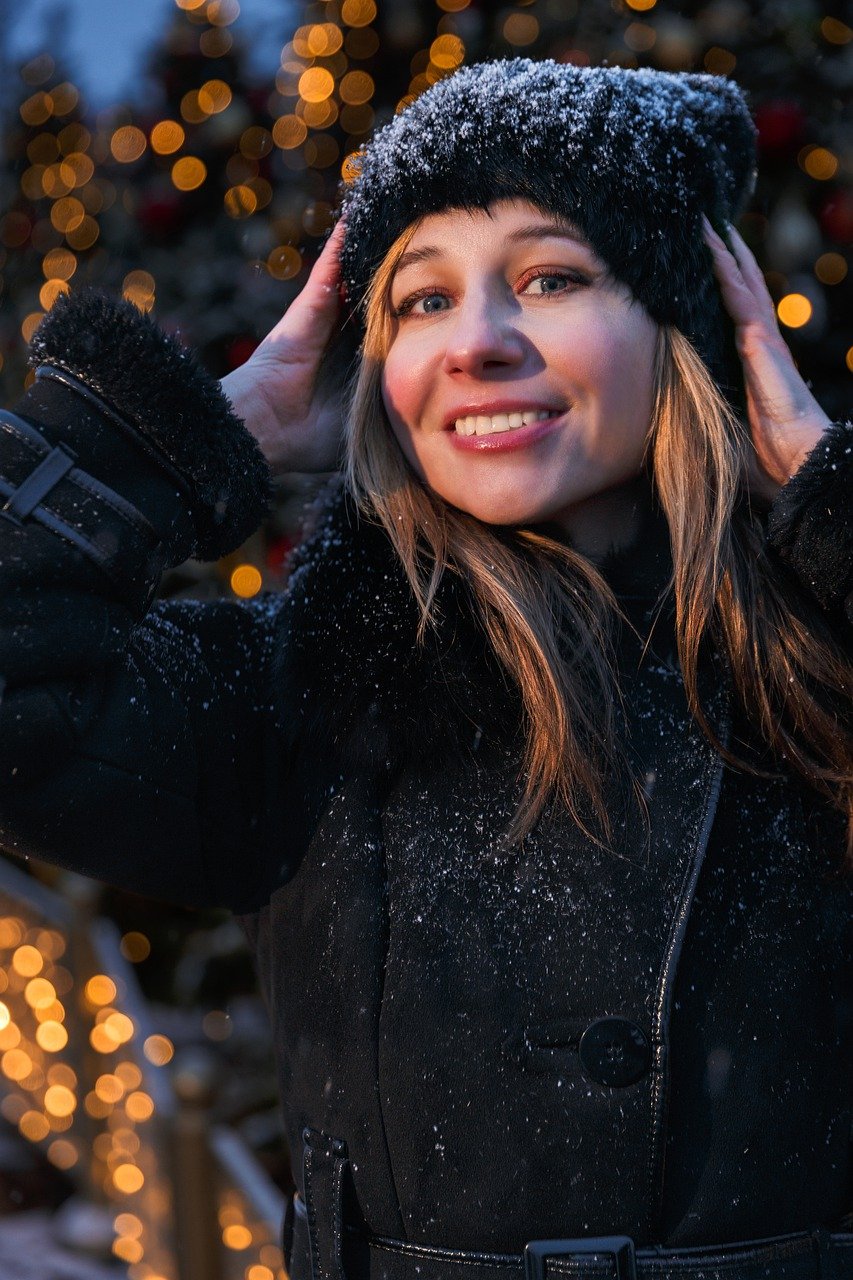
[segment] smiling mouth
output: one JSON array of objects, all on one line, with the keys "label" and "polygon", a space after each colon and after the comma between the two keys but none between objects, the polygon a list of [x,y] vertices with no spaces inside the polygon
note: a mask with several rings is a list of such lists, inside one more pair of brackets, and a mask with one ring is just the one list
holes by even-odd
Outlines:
[{"label": "smiling mouth", "polygon": [[512,431],[537,422],[560,416],[560,410],[526,410],[525,411],[487,415],[470,415],[456,419],[453,425],[456,434],[464,436],[493,434]]}]

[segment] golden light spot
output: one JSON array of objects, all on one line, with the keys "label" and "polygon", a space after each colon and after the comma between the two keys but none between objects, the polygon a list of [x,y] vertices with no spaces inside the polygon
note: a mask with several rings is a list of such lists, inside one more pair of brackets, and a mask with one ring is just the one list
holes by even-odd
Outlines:
[{"label": "golden light spot", "polygon": [[126,274],[123,283],[123,297],[132,303],[140,310],[144,312],[150,311],[154,304],[155,296],[155,281],[153,276],[145,270],[134,270]]},{"label": "golden light spot", "polygon": [[46,278],[68,280],[75,272],[77,268],[77,260],[75,254],[64,248],[56,248],[49,251],[43,259],[42,268]]},{"label": "golden light spot", "polygon": [[810,301],[805,295],[798,293],[791,293],[783,297],[777,304],[777,313],[779,320],[789,328],[799,328],[806,324],[811,318],[813,309]]},{"label": "golden light spot", "polygon": [[319,102],[328,98],[334,90],[334,79],[330,72],[324,68],[314,67],[306,70],[299,78],[298,90],[301,97],[310,102]]},{"label": "golden light spot", "polygon": [[72,187],[84,186],[94,175],[94,164],[90,157],[79,151],[68,155],[61,167],[64,176],[66,168],[72,176]]},{"label": "golden light spot", "polygon": [[305,42],[307,46],[307,56],[315,57],[332,55],[342,48],[343,40],[343,34],[341,30],[336,24],[330,22],[314,25],[309,28]]},{"label": "golden light spot", "polygon": [[139,963],[147,959],[151,951],[151,944],[146,935],[137,931],[129,931],[123,935],[120,945],[120,950],[123,956],[133,963]]},{"label": "golden light spot", "polygon": [[[38,1009],[44,1009],[52,1006],[56,999],[56,993],[52,984],[44,978],[34,978],[27,983],[24,993],[24,998],[31,1008]],[[66,283],[61,281],[49,281],[42,287],[40,298],[52,283],[60,287],[60,291],[68,292],[68,287]],[[42,301],[42,305],[47,309],[52,302],[48,304]],[[54,291],[53,301],[57,295]]]},{"label": "golden light spot", "polygon": [[292,278],[299,273],[302,263],[301,256],[296,248],[290,245],[282,245],[274,248],[267,257],[267,267],[271,276],[276,279],[284,280]]},{"label": "golden light spot", "polygon": [[828,42],[839,45],[848,43],[853,37],[853,28],[837,18],[830,16],[825,16],[820,23],[820,33]]},{"label": "golden light spot", "polygon": [[531,14],[513,12],[505,20],[503,26],[503,36],[511,44],[515,46],[527,46],[535,42],[539,35],[539,23],[536,17]]},{"label": "golden light spot", "polygon": [[230,578],[230,585],[234,594],[242,598],[249,598],[255,596],[262,588],[262,577],[256,566],[249,564],[244,564],[236,567],[232,572]]},{"label": "golden light spot", "polygon": [[58,200],[52,207],[50,217],[52,223],[55,228],[66,235],[80,227],[86,216],[86,211],[80,200],[75,197],[66,197]]},{"label": "golden light spot", "polygon": [[175,0],[177,7],[185,11],[193,11],[201,8],[204,4],[206,0]]},{"label": "golden light spot", "polygon": [[365,72],[359,71],[353,71],[346,74],[341,81],[339,92],[342,101],[352,105],[359,105],[365,103],[373,96],[375,89],[373,78]]},{"label": "golden light spot", "polygon": [[626,0],[627,5],[632,9],[636,11],[647,11],[653,8],[657,0]]},{"label": "golden light spot", "polygon": [[0,920],[0,948],[7,949],[15,947],[19,944],[23,936],[23,924],[17,917],[2,917]]},{"label": "golden light spot", "polygon": [[802,159],[802,167],[809,176],[820,181],[828,180],[834,177],[838,169],[838,159],[831,151],[822,147],[814,147],[807,150]]},{"label": "golden light spot", "polygon": [[198,103],[199,109],[209,115],[220,113],[228,107],[232,100],[232,92],[229,86],[220,79],[213,79],[206,82],[198,91]]},{"label": "golden light spot", "polygon": [[21,78],[27,85],[36,85],[46,82],[55,72],[55,61],[48,53],[40,53],[25,63],[20,69]]},{"label": "golden light spot", "polygon": [[138,1088],[142,1080],[142,1072],[136,1064],[130,1061],[122,1061],[115,1066],[114,1073],[121,1082],[127,1092]]},{"label": "golden light spot", "polygon": [[70,1089],[63,1085],[56,1084],[49,1087],[45,1092],[44,1101],[45,1110],[52,1115],[62,1117],[71,1115],[77,1106],[77,1098]]},{"label": "golden light spot", "polygon": [[50,117],[53,112],[53,101],[51,95],[41,91],[34,94],[23,102],[19,108],[21,118],[25,124],[32,126],[44,124]]},{"label": "golden light spot", "polygon": [[46,1150],[47,1157],[53,1165],[61,1170],[68,1170],[76,1164],[78,1159],[78,1152],[71,1141],[64,1139],[55,1139]]},{"label": "golden light spot", "polygon": [[297,147],[306,140],[308,130],[305,123],[294,114],[290,114],[278,118],[273,125],[272,134],[273,140],[278,147],[284,150],[289,150]]},{"label": "golden light spot", "polygon": [[83,251],[91,247],[99,237],[100,229],[95,219],[87,214],[80,223],[68,228],[65,232],[65,237],[70,247],[79,251]]},{"label": "golden light spot", "polygon": [[64,1048],[68,1042],[68,1034],[60,1022],[52,1020],[40,1024],[36,1031],[36,1040],[39,1046],[46,1052],[57,1052]]},{"label": "golden light spot", "polygon": [[261,1263],[274,1270],[283,1267],[283,1252],[278,1246],[270,1244],[263,1244],[259,1250],[259,1258]]},{"label": "golden light spot", "polygon": [[6,1004],[0,1001],[0,1030],[4,1030],[9,1025],[10,1019],[10,1013]]},{"label": "golden light spot", "polygon": [[623,33],[623,38],[627,47],[636,52],[645,52],[653,48],[656,42],[657,36],[656,29],[649,24],[641,22],[631,22]]},{"label": "golden light spot", "polygon": [[462,11],[470,5],[470,0],[436,0],[438,7],[447,13],[454,13]]},{"label": "golden light spot", "polygon": [[445,34],[436,38],[430,47],[429,55],[430,59],[435,65],[444,69],[454,69],[462,63],[465,53],[465,47],[462,41],[458,36],[451,34]]},{"label": "golden light spot", "polygon": [[208,22],[217,27],[222,27],[230,25],[239,17],[240,11],[238,0],[209,0],[206,15]]},{"label": "golden light spot", "polygon": [[89,979],[85,986],[84,991],[85,998],[91,1005],[100,1006],[107,1006],[116,998],[117,992],[116,983],[106,975],[98,974]]},{"label": "golden light spot", "polygon": [[129,1118],[136,1122],[143,1122],[149,1119],[154,1113],[154,1104],[149,1095],[142,1091],[137,1091],[128,1095],[125,1102],[125,1110]]},{"label": "golden light spot", "polygon": [[75,86],[69,82],[64,82],[52,88],[50,92],[53,108],[53,113],[59,116],[67,115],[75,109],[79,100],[79,93]]},{"label": "golden light spot", "polygon": [[105,1073],[98,1077],[94,1086],[94,1091],[99,1099],[113,1104],[119,1102],[125,1091],[124,1086],[121,1081],[115,1074]]},{"label": "golden light spot", "polygon": [[334,124],[338,117],[338,108],[333,99],[327,99],[319,103],[300,102],[297,108],[298,116],[311,128],[326,128]]},{"label": "golden light spot", "polygon": [[233,37],[226,29],[214,27],[203,31],[199,38],[199,50],[205,56],[211,58],[221,57],[231,49],[233,42]]},{"label": "golden light spot", "polygon": [[102,1024],[107,1032],[117,1044],[123,1044],[131,1039],[135,1029],[131,1018],[121,1012],[111,1012]]},{"label": "golden light spot", "polygon": [[252,126],[244,131],[240,138],[239,149],[243,156],[252,159],[259,159],[269,154],[273,147],[273,140],[269,131],[258,126]]},{"label": "golden light spot", "polygon": [[254,1264],[247,1268],[245,1275],[245,1280],[275,1280],[274,1272],[268,1267],[262,1264]]},{"label": "golden light spot", "polygon": [[183,95],[179,108],[180,115],[188,124],[200,124],[209,118],[209,113],[202,109],[199,102],[198,90],[191,90]]},{"label": "golden light spot", "polygon": [[232,1224],[224,1228],[222,1235],[223,1243],[229,1248],[235,1250],[242,1250],[248,1248],[252,1242],[252,1233],[246,1226],[238,1224]]},{"label": "golden light spot", "polygon": [[159,1034],[147,1036],[143,1045],[143,1052],[148,1061],[157,1066],[162,1066],[171,1061],[174,1055],[174,1046],[172,1042],[167,1036]]},{"label": "golden light spot", "polygon": [[202,1028],[205,1034],[213,1041],[221,1042],[229,1038],[233,1030],[232,1018],[227,1013],[221,1010],[211,1010],[202,1018]]},{"label": "golden light spot", "polygon": [[29,1140],[34,1142],[43,1140],[50,1132],[50,1126],[45,1116],[40,1112],[29,1110],[21,1117],[18,1123],[19,1131]]},{"label": "golden light spot", "polygon": [[20,184],[22,193],[31,201],[36,201],[44,197],[46,190],[45,180],[48,174],[48,167],[38,164],[30,167],[21,175]]},{"label": "golden light spot", "polygon": [[144,1184],[145,1179],[143,1173],[137,1166],[125,1163],[120,1165],[113,1171],[112,1176],[113,1183],[117,1190],[125,1194],[132,1194],[140,1190]]},{"label": "golden light spot", "polygon": [[207,175],[207,170],[203,161],[194,156],[187,156],[176,161],[171,170],[171,179],[176,188],[182,191],[188,191],[195,190],[203,184]]},{"label": "golden light spot", "polygon": [[136,1215],[126,1212],[122,1212],[117,1215],[114,1220],[114,1229],[117,1234],[132,1239],[136,1239],[140,1237],[143,1231],[143,1223]]},{"label": "golden light spot", "polygon": [[848,273],[848,263],[842,254],[834,252],[828,252],[821,255],[817,260],[814,267],[816,276],[823,284],[834,285],[844,280]]},{"label": "golden light spot", "polygon": [[111,1248],[114,1255],[126,1262],[131,1264],[140,1262],[144,1254],[144,1249],[139,1240],[126,1237],[120,1237],[112,1242]]},{"label": "golden light spot", "polygon": [[344,158],[341,168],[341,174],[342,178],[345,183],[350,183],[354,182],[361,172],[361,160],[363,153],[361,150],[351,152]]},{"label": "golden light spot", "polygon": [[117,1043],[114,1038],[106,1029],[103,1025],[98,1025],[91,1029],[89,1037],[89,1041],[92,1047],[98,1052],[106,1054],[114,1052],[117,1047]]},{"label": "golden light spot", "polygon": [[92,138],[91,133],[80,122],[74,122],[64,127],[58,134],[57,138],[61,151],[67,155],[73,152],[85,152],[91,144]]},{"label": "golden light spot", "polygon": [[377,14],[377,7],[373,0],[344,0],[341,12],[341,19],[350,27],[361,27],[369,25],[375,18]]},{"label": "golden light spot", "polygon": [[21,325],[21,331],[24,342],[29,343],[42,319],[44,318],[45,312],[41,311],[37,311],[28,314],[23,321]]},{"label": "golden light spot", "polygon": [[147,146],[147,140],[142,130],[135,126],[122,126],[115,131],[110,140],[110,148],[113,156],[119,163],[133,163],[141,157]]},{"label": "golden light spot", "polygon": [[32,1069],[32,1060],[26,1052],[20,1049],[15,1048],[5,1051],[0,1059],[0,1068],[8,1078],[17,1082],[27,1077]]},{"label": "golden light spot", "polygon": [[246,184],[236,184],[228,189],[225,194],[223,200],[225,210],[228,216],[235,220],[251,216],[257,210],[257,198],[251,188]]},{"label": "golden light spot", "polygon": [[845,357],[845,362],[848,369],[853,373],[853,345],[847,351]]},{"label": "golden light spot", "polygon": [[94,1090],[90,1090],[84,1097],[84,1108],[87,1114],[95,1119],[105,1119],[112,1114],[115,1104],[107,1101],[96,1094]]},{"label": "golden light spot", "polygon": [[734,69],[738,60],[731,51],[714,45],[704,56],[704,68],[707,73],[720,76],[729,76]]},{"label": "golden light spot", "polygon": [[169,119],[158,122],[151,130],[150,139],[152,148],[157,154],[166,155],[174,153],[183,145],[186,135],[183,127],[179,122]]},{"label": "golden light spot", "polygon": [[77,1075],[73,1068],[66,1063],[58,1062],[50,1066],[47,1073],[47,1079],[50,1084],[61,1084],[71,1089],[77,1088],[78,1080]]},{"label": "golden light spot", "polygon": [[12,958],[12,967],[20,976],[31,977],[41,972],[44,961],[42,954],[34,947],[30,945],[24,945],[17,948]]}]

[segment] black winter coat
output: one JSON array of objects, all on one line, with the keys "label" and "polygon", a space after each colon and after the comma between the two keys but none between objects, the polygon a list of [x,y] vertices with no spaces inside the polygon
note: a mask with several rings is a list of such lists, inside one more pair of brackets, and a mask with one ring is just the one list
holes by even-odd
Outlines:
[{"label": "black winter coat", "polygon": [[[81,296],[51,313],[33,344],[40,377],[0,425],[0,492],[10,510],[0,524],[0,845],[164,900],[233,908],[250,936],[269,1012],[294,1170],[299,1178],[304,1127],[343,1138],[350,1157],[354,1210],[371,1232],[438,1246],[516,1252],[530,1239],[624,1233],[640,1244],[705,1245],[839,1225],[853,1210],[852,882],[837,876],[845,830],[841,816],[789,771],[765,780],[724,765],[689,716],[675,654],[671,612],[661,615],[646,656],[627,630],[618,644],[627,742],[647,787],[650,829],[614,783],[615,852],[603,853],[552,806],[519,851],[506,853],[496,839],[519,797],[520,705],[487,651],[456,580],[445,578],[440,628],[417,650],[413,599],[384,532],[356,518],[343,493],[334,491],[318,528],[298,553],[287,590],[243,602],[152,601],[163,566],[233,548],[263,517],[270,479],[254,443],[192,360],[127,306]],[[766,555],[781,557],[826,619],[849,639],[853,610],[853,423],[836,423],[769,510]],[[669,564],[665,522],[649,503],[635,549],[606,560],[602,570],[643,635]],[[699,685],[715,726],[739,749],[761,756],[732,705],[723,659],[707,653]],[[63,464],[59,444],[76,453],[76,466],[44,488]],[[24,481],[51,446],[39,480]]]}]

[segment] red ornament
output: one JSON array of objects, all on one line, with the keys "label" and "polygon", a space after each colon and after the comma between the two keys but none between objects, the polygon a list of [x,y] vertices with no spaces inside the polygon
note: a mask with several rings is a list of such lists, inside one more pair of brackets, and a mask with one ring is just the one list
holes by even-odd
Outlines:
[{"label": "red ornament", "polygon": [[765,102],[755,110],[754,119],[758,132],[758,149],[767,154],[776,154],[785,153],[798,149],[804,135],[806,116],[801,106],[792,100],[777,99]]},{"label": "red ornament", "polygon": [[853,190],[837,189],[829,194],[818,214],[821,228],[826,236],[837,243],[848,244],[853,243]]},{"label": "red ornament", "polygon": [[247,361],[259,344],[257,339],[249,336],[242,336],[234,339],[229,345],[226,351],[229,371],[238,368]]}]

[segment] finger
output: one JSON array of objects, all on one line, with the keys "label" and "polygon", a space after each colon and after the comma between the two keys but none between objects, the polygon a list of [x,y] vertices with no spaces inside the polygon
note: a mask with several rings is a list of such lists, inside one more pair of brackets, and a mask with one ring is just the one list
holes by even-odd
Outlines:
[{"label": "finger", "polygon": [[[706,240],[712,252],[713,267],[726,301],[727,308],[737,324],[752,324],[757,322],[766,325],[772,322],[775,328],[775,309],[762,277],[760,287],[752,273],[745,272],[744,266],[729,248],[703,215],[703,222]],[[760,270],[755,262],[755,272],[761,275]]]},{"label": "finger", "polygon": [[775,306],[768,289],[764,275],[749,247],[733,224],[729,223],[728,226],[735,256],[743,278],[774,323],[776,318]]}]

